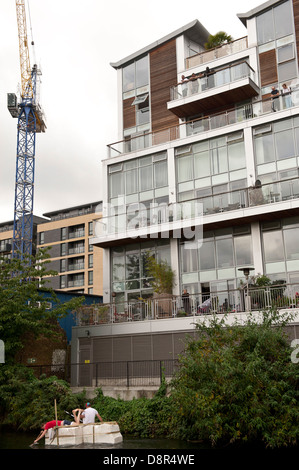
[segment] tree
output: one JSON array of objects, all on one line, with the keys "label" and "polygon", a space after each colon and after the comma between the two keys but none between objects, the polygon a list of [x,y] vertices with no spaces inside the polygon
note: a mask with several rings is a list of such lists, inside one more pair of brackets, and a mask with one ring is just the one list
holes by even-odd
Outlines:
[{"label": "tree", "polygon": [[190,339],[184,353],[180,358],[180,365],[177,374],[171,384],[171,394],[177,411],[174,415],[173,429],[177,438],[208,441],[214,445],[238,442],[250,442],[259,443],[272,448],[297,444],[299,435],[298,423],[299,403],[299,374],[298,365],[291,362],[291,349],[283,329],[290,318],[271,311],[263,313],[263,317],[258,321],[250,314],[244,325],[236,323],[232,326],[228,326],[226,318],[220,320],[216,316],[202,324],[197,324],[197,335],[195,340]]},{"label": "tree", "polygon": [[214,35],[210,35],[207,42],[204,46],[206,50],[209,50],[222,45],[222,44],[230,42],[234,39],[224,31],[220,31]]},{"label": "tree", "polygon": [[147,254],[145,261],[146,270],[149,278],[149,281],[154,290],[158,294],[172,294],[172,290],[174,285],[175,275],[171,268],[165,260],[157,261],[153,255]]},{"label": "tree", "polygon": [[[57,274],[54,272],[46,269],[49,256],[46,250],[40,250],[35,257],[25,257],[23,261],[17,258],[9,260],[5,259],[0,259],[0,339],[3,340],[5,347],[5,363],[13,363],[16,353],[23,347],[23,339],[28,331],[36,337],[41,335],[46,336],[55,334],[55,329],[58,319],[64,316],[81,304],[83,298],[73,299],[68,302],[60,303],[57,298],[54,291],[46,288],[47,277]],[[51,310],[47,309],[49,301],[56,305]],[[41,289],[49,291],[49,296],[45,297]]]}]

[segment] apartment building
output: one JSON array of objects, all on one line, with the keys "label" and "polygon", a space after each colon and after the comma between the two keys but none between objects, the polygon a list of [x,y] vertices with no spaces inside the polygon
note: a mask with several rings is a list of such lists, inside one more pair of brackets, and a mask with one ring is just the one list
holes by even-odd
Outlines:
[{"label": "apartment building", "polygon": [[59,274],[49,279],[49,285],[54,289],[78,293],[87,294],[102,295],[103,282],[102,249],[91,244],[90,241],[94,234],[94,219],[101,217],[102,203],[99,201],[93,203],[61,209],[43,214],[49,220],[37,226],[37,238],[38,248],[43,247],[49,247],[50,261],[48,268],[55,271]]},{"label": "apartment building", "polygon": [[[103,268],[102,249],[91,244],[91,239],[94,235],[94,226],[95,220],[101,217],[102,201],[60,209],[43,214],[43,217],[34,216],[33,223],[33,255],[39,247],[49,248],[50,260],[47,268],[57,272],[57,276],[49,277],[46,285],[56,290],[60,290],[72,293],[92,294],[101,296],[103,292]],[[0,256],[6,258],[12,257],[13,221],[0,223]]]},{"label": "apartment building", "polygon": [[[10,221],[0,222],[0,257],[6,259],[10,259],[12,255],[12,248],[13,232],[14,220]],[[37,246],[37,229],[38,225],[48,220],[48,219],[33,215],[33,240],[32,253],[35,254]]]},{"label": "apartment building", "polygon": [[[112,65],[118,75],[118,141],[108,145],[107,158],[103,160],[103,217],[93,240],[94,247],[103,248],[103,301],[110,306],[110,315],[91,331],[91,338],[84,338],[84,326],[80,320],[74,332],[80,346],[74,352],[73,361],[77,362],[81,351],[91,360],[108,361],[175,358],[182,348],[182,341],[186,333],[194,331],[194,320],[209,312],[237,314],[269,305],[273,291],[261,291],[249,297],[247,275],[266,275],[273,285],[283,285],[284,298],[293,303],[281,307],[296,307],[299,278],[299,101],[298,49],[299,41],[299,0],[269,0],[253,10],[237,16],[247,29],[248,35],[208,51],[203,48],[210,33],[196,20]],[[175,272],[176,280],[171,301],[171,310],[163,308],[159,300],[154,298],[144,261],[148,251],[159,260],[166,260]],[[200,227],[201,239],[192,244],[181,224],[191,232]],[[185,288],[189,294],[187,309],[181,295]],[[298,335],[298,327],[294,324],[293,334]],[[187,317],[178,316],[182,309]],[[222,25],[229,32],[230,25]],[[285,84],[288,92],[282,93]]]}]

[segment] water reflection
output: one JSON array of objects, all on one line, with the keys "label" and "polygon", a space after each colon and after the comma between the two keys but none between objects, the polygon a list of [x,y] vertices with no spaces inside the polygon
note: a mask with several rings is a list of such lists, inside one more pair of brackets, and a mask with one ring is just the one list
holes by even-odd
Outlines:
[{"label": "water reflection", "polygon": [[[189,449],[200,449],[204,448],[202,444],[183,441],[170,439],[142,439],[130,437],[125,437],[123,442],[117,445],[101,444],[84,444],[76,446],[64,446],[64,448],[93,449],[182,449],[180,450]],[[5,428],[0,427],[0,449],[28,449],[33,442],[37,435],[36,432],[24,432],[20,431],[18,432]],[[33,449],[53,449],[57,450],[58,446],[45,446],[44,441],[40,441],[40,443],[31,447]]]}]

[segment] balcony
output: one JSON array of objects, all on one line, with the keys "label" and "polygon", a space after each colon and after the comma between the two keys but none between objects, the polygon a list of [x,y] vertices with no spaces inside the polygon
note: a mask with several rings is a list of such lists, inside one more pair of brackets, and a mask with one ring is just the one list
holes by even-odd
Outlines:
[{"label": "balcony", "polygon": [[70,239],[77,238],[81,238],[85,236],[85,231],[84,226],[83,228],[77,229],[69,232],[68,238]]},{"label": "balcony", "polygon": [[67,287],[69,288],[80,287],[84,286],[84,279],[72,279],[68,281]]},{"label": "balcony", "polygon": [[137,206],[135,204],[122,207],[119,214],[107,216],[95,222],[95,236],[93,243],[103,248],[130,242],[139,238],[143,239],[162,238],[187,238],[194,239],[194,235],[201,236],[202,225],[215,224],[231,224],[232,219],[246,218],[246,222],[255,221],[260,217],[267,218],[273,218],[273,214],[282,212],[287,216],[298,214],[299,202],[299,178],[297,177],[265,184],[260,187],[250,187],[224,192],[219,192],[210,187],[205,188],[205,195],[202,197],[202,189],[196,199],[183,200],[177,203],[152,204],[147,208],[141,204]]},{"label": "balcony", "polygon": [[[131,138],[113,143],[107,146],[109,158],[159,145],[180,139],[191,135],[204,133],[221,127],[230,126],[234,124],[241,123],[249,119],[257,118],[270,113],[273,111],[271,98],[228,109],[222,112],[210,114],[200,118],[189,121],[185,123],[158,131],[136,136],[132,136]],[[276,109],[279,112],[298,105],[294,102],[287,103],[284,97],[280,96],[276,101]],[[293,92],[297,94],[298,88],[294,87]]]},{"label": "balcony", "polygon": [[256,288],[249,285],[248,292],[247,287],[214,292],[207,294],[190,294],[188,299],[181,296],[172,296],[169,298],[151,298],[129,302],[113,303],[101,304],[100,306],[80,307],[76,310],[76,325],[81,326],[130,322],[139,322],[153,320],[193,317],[195,321],[202,316],[217,314],[225,314],[232,315],[240,313],[265,311],[271,309],[296,309],[298,314],[299,308],[299,284],[279,284],[273,286]]},{"label": "balcony", "polygon": [[76,263],[69,263],[68,270],[68,271],[83,270],[84,270],[84,261]]},{"label": "balcony", "polygon": [[12,245],[9,243],[1,243],[0,246],[0,255],[10,253],[12,249]]},{"label": "balcony", "polygon": [[213,71],[207,68],[204,72],[200,73],[187,81],[179,84],[171,88],[170,93],[170,101],[167,108],[180,118],[184,118],[201,113],[208,113],[214,110],[232,106],[235,103],[251,99],[259,94],[259,88],[255,81],[255,72],[246,61],[235,64],[231,64]]},{"label": "balcony", "polygon": [[197,54],[187,58],[185,63],[186,67],[186,70],[204,64],[212,62],[212,61],[244,51],[248,50],[248,41],[246,36],[242,38],[238,39],[229,43],[217,47]]},{"label": "balcony", "polygon": [[77,243],[69,243],[68,251],[68,255],[81,254],[85,252],[85,248],[84,243],[81,242]]}]

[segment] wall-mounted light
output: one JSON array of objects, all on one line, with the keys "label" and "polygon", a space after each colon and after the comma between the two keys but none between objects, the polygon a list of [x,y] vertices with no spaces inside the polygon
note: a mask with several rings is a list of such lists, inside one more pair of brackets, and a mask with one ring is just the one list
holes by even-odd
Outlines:
[{"label": "wall-mounted light", "polygon": [[87,338],[88,337],[90,336],[90,331],[89,330],[85,330]]}]

